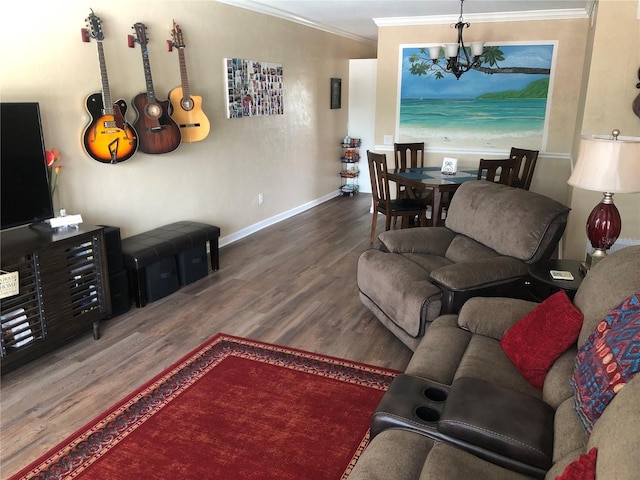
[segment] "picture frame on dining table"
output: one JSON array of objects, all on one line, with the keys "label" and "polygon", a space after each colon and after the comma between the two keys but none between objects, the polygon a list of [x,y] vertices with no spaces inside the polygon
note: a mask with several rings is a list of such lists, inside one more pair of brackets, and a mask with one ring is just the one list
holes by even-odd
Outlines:
[{"label": "picture frame on dining table", "polygon": [[455,158],[448,157],[444,157],[441,169],[441,173],[447,175],[455,175],[457,172],[457,164],[458,160]]}]

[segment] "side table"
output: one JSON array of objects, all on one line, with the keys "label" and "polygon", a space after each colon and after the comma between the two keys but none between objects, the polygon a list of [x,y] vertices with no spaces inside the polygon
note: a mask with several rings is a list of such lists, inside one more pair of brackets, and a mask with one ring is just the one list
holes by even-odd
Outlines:
[{"label": "side table", "polygon": [[[529,267],[530,286],[529,290],[534,300],[540,302],[557,291],[563,290],[567,293],[568,297],[572,300],[586,273],[586,269],[583,266],[582,262],[576,260],[556,259],[543,261]],[[550,270],[570,271],[574,278],[573,280],[556,280],[551,277]]]}]

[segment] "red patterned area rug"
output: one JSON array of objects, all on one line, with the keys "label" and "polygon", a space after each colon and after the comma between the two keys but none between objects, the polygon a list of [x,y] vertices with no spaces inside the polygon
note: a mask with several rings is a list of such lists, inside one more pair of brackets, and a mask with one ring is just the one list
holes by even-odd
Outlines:
[{"label": "red patterned area rug", "polygon": [[109,480],[124,479],[146,479],[297,480],[346,479],[368,442],[370,417],[396,372],[389,370],[226,335],[218,334],[91,422],[12,478]]}]

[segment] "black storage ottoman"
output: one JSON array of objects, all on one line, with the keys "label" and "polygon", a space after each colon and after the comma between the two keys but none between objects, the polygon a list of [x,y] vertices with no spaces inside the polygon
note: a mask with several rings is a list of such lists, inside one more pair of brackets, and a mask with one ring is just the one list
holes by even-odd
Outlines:
[{"label": "black storage ottoman", "polygon": [[[122,242],[124,260],[128,273],[131,293],[134,297],[136,306],[142,308],[148,303],[178,290],[181,282],[186,285],[209,274],[206,259],[206,244],[209,243],[210,250],[209,254],[212,271],[219,270],[219,243],[220,227],[202,223],[187,221],[177,222],[126,238]],[[178,270],[178,261],[180,265],[181,274]],[[204,252],[205,258],[201,258]]]},{"label": "black storage ottoman", "polygon": [[146,298],[147,302],[152,302],[164,297],[179,290],[180,286],[175,256],[169,256],[154,263],[146,267]]},{"label": "black storage ottoman", "polygon": [[207,276],[208,272],[206,244],[201,244],[190,249],[179,253],[176,258],[180,285],[187,285]]}]

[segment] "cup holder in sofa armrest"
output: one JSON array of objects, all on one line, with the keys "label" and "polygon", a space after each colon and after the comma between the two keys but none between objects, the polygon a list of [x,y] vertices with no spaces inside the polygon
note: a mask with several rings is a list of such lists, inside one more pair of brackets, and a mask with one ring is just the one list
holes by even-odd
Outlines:
[{"label": "cup holder in sofa armrest", "polygon": [[371,434],[372,438],[383,430],[389,428],[401,428],[422,433],[428,432],[437,433],[436,427],[447,399],[449,387],[422,378],[401,374],[393,380],[388,390],[381,400],[373,415],[371,423]]},{"label": "cup holder in sofa armrest", "polygon": [[443,402],[447,400],[448,392],[441,387],[435,387],[431,386],[426,388],[425,388],[423,393],[426,398],[434,402]]},{"label": "cup holder in sofa armrest", "polygon": [[456,380],[453,384],[437,425],[438,432],[461,442],[489,451],[491,456],[496,456],[517,461],[544,471],[549,469],[552,464],[554,421],[554,409],[540,399],[474,378],[464,377]]},{"label": "cup holder in sofa armrest", "polygon": [[415,413],[418,418],[428,424],[434,423],[439,421],[440,417],[440,411],[432,407],[427,405],[423,405],[416,408]]}]

